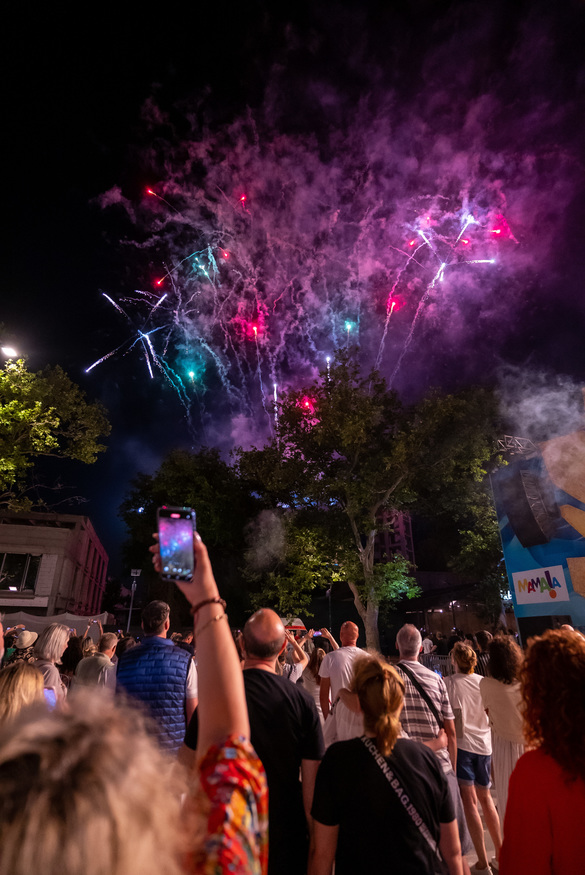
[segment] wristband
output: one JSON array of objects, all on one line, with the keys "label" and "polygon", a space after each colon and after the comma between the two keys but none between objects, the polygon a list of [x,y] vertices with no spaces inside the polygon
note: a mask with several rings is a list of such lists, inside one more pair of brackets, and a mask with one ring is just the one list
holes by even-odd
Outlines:
[{"label": "wristband", "polygon": [[226,612],[221,614],[214,617],[208,621],[199,629],[195,629],[195,639],[209,626],[225,617],[227,620],[227,616]]},{"label": "wristband", "polygon": [[206,605],[216,603],[221,605],[225,611],[226,607],[226,601],[219,597],[213,597],[202,601],[191,607],[190,612],[194,617],[202,607]]}]

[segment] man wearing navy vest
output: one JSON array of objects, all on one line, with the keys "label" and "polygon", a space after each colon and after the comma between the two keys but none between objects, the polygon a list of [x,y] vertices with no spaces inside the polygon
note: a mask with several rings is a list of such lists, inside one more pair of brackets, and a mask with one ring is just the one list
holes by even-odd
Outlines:
[{"label": "man wearing navy vest", "polygon": [[176,753],[183,741],[188,723],[197,705],[197,674],[191,655],[174,644],[167,636],[170,626],[170,606],[163,601],[153,601],[144,608],[142,615],[143,640],[138,646],[128,649],[119,661],[117,671],[117,694],[124,693],[144,703],[157,725],[160,745],[171,753]]}]

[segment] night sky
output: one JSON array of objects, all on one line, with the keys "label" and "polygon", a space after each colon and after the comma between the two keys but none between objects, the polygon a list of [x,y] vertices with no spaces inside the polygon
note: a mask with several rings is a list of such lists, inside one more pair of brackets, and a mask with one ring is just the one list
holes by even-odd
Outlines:
[{"label": "night sky", "polygon": [[[581,2],[475,2],[314,3],[172,4],[125,18],[103,6],[70,14],[53,8],[7,16],[3,54],[5,262],[1,277],[3,321],[33,368],[59,363],[87,392],[107,405],[113,427],[108,451],[92,469],[67,471],[73,485],[90,500],[75,509],[91,516],[117,570],[122,527],[115,514],[133,473],[155,469],[168,448],[218,445],[226,455],[236,443],[260,442],[270,434],[272,386],[299,388],[314,378],[336,346],[357,343],[364,368],[376,364],[406,400],[416,399],[432,384],[451,390],[470,383],[495,383],[518,434],[530,435],[579,423],[574,388],[585,379],[584,327],[585,129],[585,5]],[[140,340],[129,352],[130,341],[151,330],[154,356]],[[120,351],[86,373],[88,366],[121,345]]]}]

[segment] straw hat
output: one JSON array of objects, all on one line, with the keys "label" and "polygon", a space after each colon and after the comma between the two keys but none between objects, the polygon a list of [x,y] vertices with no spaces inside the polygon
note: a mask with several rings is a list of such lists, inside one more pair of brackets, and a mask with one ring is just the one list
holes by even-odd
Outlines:
[{"label": "straw hat", "polygon": [[15,642],[15,647],[20,650],[25,649],[33,645],[36,641],[39,635],[35,632],[24,630],[19,635]]}]

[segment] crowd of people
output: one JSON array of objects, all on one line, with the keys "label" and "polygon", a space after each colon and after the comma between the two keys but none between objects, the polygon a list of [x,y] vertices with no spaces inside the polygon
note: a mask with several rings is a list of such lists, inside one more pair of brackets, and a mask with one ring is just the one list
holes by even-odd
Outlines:
[{"label": "crowd of people", "polygon": [[[195,535],[196,571],[192,582],[178,584],[192,607],[193,633],[171,635],[170,608],[165,602],[153,601],[143,609],[141,641],[102,631],[94,645],[90,621],[83,637],[55,622],[38,634],[19,628],[9,631],[0,678],[0,872],[23,875],[39,870],[51,875],[225,873],[260,875],[355,875],[366,871],[421,875],[484,873],[578,875],[583,869],[585,835],[579,824],[585,815],[585,760],[581,733],[585,718],[585,637],[567,626],[530,639],[524,653],[510,634],[454,635],[447,652],[453,671],[444,678],[422,662],[445,645],[408,623],[396,633],[397,660],[358,648],[359,627],[349,620],[341,625],[338,642],[327,628],[294,636],[271,609],[260,609],[249,618],[240,635],[232,633],[204,545]],[[486,848],[484,822],[495,849],[491,861]],[[154,567],[161,570],[157,544],[152,547]],[[471,870],[466,858],[474,849],[477,859]]]}]

